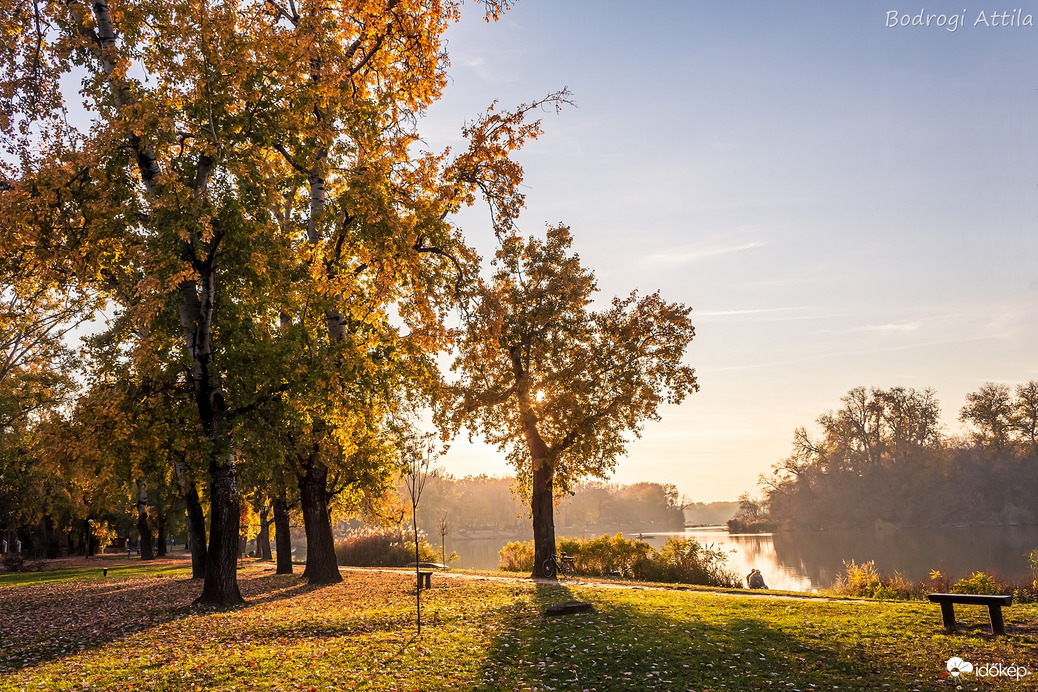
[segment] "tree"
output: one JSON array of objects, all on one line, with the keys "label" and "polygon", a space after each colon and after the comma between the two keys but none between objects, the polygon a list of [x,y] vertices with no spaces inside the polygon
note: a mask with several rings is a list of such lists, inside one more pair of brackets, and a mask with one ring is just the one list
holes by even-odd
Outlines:
[{"label": "tree", "polygon": [[795,430],[792,454],[774,466],[771,474],[761,478],[770,517],[789,528],[858,528],[880,522],[908,525],[1009,524],[1033,522],[1036,516],[1032,500],[1037,482],[1031,468],[1034,462],[1034,428],[1038,384],[1029,382],[1016,386],[1015,395],[1007,385],[988,383],[968,396],[959,418],[971,427],[972,439],[945,436],[939,424],[940,408],[934,391],[895,387],[888,390],[856,388],[841,400],[844,406],[819,417],[820,434],[811,436],[805,428]]},{"label": "tree", "polygon": [[289,511],[292,507],[289,503],[287,489],[283,478],[280,478],[273,488],[275,494],[272,501],[272,509],[274,517],[275,535],[276,574],[293,574],[292,546],[290,530]]},{"label": "tree", "polygon": [[64,341],[65,336],[85,319],[92,305],[88,300],[67,290],[42,272],[33,269],[35,261],[25,249],[10,246],[12,239],[4,235],[5,250],[11,254],[0,258],[0,530],[15,531],[46,516],[47,492],[41,469],[40,426],[73,397],[76,389],[73,374],[79,365]]},{"label": "tree", "polygon": [[429,476],[433,454],[433,440],[431,435],[420,436],[405,435],[401,441],[401,454],[405,469],[404,480],[412,512],[412,529],[415,552],[416,590],[416,614],[417,634],[421,636],[421,598],[420,535],[417,528],[417,509]]},{"label": "tree", "polygon": [[1017,386],[1014,404],[1013,420],[1014,426],[1027,452],[1030,456],[1038,458],[1038,381],[1032,380]]},{"label": "tree", "polygon": [[744,492],[738,497],[739,507],[737,517],[756,520],[766,516],[765,503],[755,498],[748,492]]},{"label": "tree", "polygon": [[261,505],[258,513],[259,515],[260,528],[256,540],[256,557],[263,561],[272,561],[273,557],[270,544],[270,521],[271,506],[265,500]]},{"label": "tree", "polygon": [[454,425],[465,425],[505,451],[530,499],[535,543],[535,576],[544,576],[543,563],[555,550],[553,497],[586,476],[604,477],[624,452],[630,434],[639,435],[645,420],[659,419],[658,408],[663,402],[678,403],[698,388],[693,369],[681,362],[694,333],[686,306],[664,302],[658,293],[615,299],[600,312],[590,309],[596,286],[593,275],[570,250],[572,241],[568,227],[549,228],[544,241],[504,235],[495,259],[497,270],[490,281],[473,281],[459,356],[454,366],[460,376],[457,388],[461,402],[454,412]]},{"label": "tree", "polygon": [[450,534],[452,527],[448,513],[444,512],[437,517],[436,529],[441,538],[441,563],[446,567],[448,564],[445,549],[445,537]]},{"label": "tree", "polygon": [[[537,130],[495,114],[480,123],[498,123],[498,140],[476,125],[467,150],[456,156],[413,153],[418,115],[439,97],[446,82],[443,31],[459,16],[461,0],[318,2],[255,0],[223,5],[191,0],[112,2],[0,0],[7,32],[0,60],[0,124],[8,151],[0,160],[0,211],[5,237],[30,245],[54,268],[65,268],[84,292],[108,299],[135,328],[125,332],[126,357],[142,370],[181,365],[192,396],[208,488],[210,530],[201,603],[225,606],[242,602],[235,571],[242,495],[238,437],[245,418],[299,384],[299,362],[270,363],[279,323],[302,324],[315,311],[325,322],[328,375],[356,354],[377,351],[349,329],[366,322],[368,303],[356,304],[356,296],[378,296],[380,312],[395,311],[426,344],[445,342],[446,332],[435,325],[454,286],[444,279],[461,267],[467,253],[458,231],[446,219],[480,192],[494,200],[499,219],[507,219],[522,198],[516,191],[521,172],[506,155]],[[315,432],[319,448],[304,473],[304,483],[322,503],[327,461],[351,454],[327,441],[343,432],[340,405]],[[83,104],[93,122],[79,123],[67,116],[62,86],[81,74]],[[509,0],[482,0],[489,19],[510,6]]]},{"label": "tree", "polygon": [[894,387],[886,391],[874,390],[874,394],[882,411],[882,418],[886,431],[886,452],[894,463],[904,464],[916,459],[922,454],[938,446],[941,440],[940,407],[934,390],[928,388],[921,391],[902,387]]},{"label": "tree", "polygon": [[959,420],[973,427],[976,443],[996,453],[1002,453],[1009,445],[1013,428],[1014,412],[1010,387],[1003,384],[990,382],[981,386],[979,390],[967,394],[965,406],[960,411]]}]

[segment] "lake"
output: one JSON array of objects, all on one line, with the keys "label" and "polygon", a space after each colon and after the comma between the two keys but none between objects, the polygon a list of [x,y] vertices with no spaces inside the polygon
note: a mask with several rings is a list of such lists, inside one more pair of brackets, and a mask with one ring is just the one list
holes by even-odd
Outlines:
[{"label": "lake", "polygon": [[[899,571],[913,581],[925,580],[933,568],[954,579],[968,576],[975,571],[984,571],[1012,581],[1028,580],[1032,578],[1026,555],[1038,546],[1038,526],[978,527],[809,532],[784,532],[772,534],[729,534],[724,527],[690,528],[682,532],[657,533],[642,540],[658,548],[670,537],[694,537],[702,543],[714,545],[728,552],[730,568],[743,577],[754,568],[761,570],[770,588],[800,591],[811,591],[832,586],[847,559],[860,563],[872,560],[885,576]],[[499,549],[510,539],[454,539],[448,538],[448,551],[456,550],[461,558],[453,566],[472,569],[497,569]]]}]

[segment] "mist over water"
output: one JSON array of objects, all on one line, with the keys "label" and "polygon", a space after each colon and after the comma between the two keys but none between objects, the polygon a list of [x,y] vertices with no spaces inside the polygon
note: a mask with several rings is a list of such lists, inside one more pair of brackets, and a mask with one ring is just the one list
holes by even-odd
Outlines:
[{"label": "mist over water", "polygon": [[[1038,546],[1038,526],[1012,526],[1005,527],[916,528],[912,529],[807,532],[785,532],[773,534],[730,534],[723,528],[698,528],[642,535],[642,539],[658,549],[671,537],[693,537],[705,544],[712,544],[728,553],[728,566],[743,578],[754,568],[761,570],[769,587],[782,590],[809,591],[831,587],[843,570],[845,561],[853,560],[860,564],[872,560],[883,575],[892,575],[896,570],[913,581],[925,581],[934,568],[954,581],[979,570],[1014,582],[1033,579],[1026,555]],[[529,537],[455,540],[447,549],[459,552],[460,558],[454,567],[474,569],[497,569],[498,551],[510,540],[529,540]],[[627,538],[639,538],[638,533],[628,533]]]}]

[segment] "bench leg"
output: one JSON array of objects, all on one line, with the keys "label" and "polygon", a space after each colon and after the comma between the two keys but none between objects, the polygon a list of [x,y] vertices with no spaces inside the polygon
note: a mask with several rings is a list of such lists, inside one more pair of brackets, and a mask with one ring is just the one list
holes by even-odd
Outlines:
[{"label": "bench leg", "polygon": [[993,635],[1005,635],[1005,630],[1001,607],[1000,605],[989,605],[989,614],[992,632]]},{"label": "bench leg", "polygon": [[431,574],[423,574],[418,574],[418,588],[421,589],[421,588],[430,589],[431,587]]},{"label": "bench leg", "polygon": [[954,605],[950,602],[940,602],[941,608],[942,618],[945,629],[949,632],[955,632],[956,628],[954,610]]}]

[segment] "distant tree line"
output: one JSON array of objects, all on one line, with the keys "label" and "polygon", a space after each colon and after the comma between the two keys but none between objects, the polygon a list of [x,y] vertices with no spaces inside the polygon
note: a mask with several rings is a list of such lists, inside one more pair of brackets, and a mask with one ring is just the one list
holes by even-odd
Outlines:
[{"label": "distant tree line", "polygon": [[[446,518],[455,536],[475,531],[513,532],[516,536],[524,536],[530,533],[529,505],[514,492],[515,478],[482,475],[459,478],[447,475],[430,478],[418,510],[418,527],[429,536],[437,537],[439,521]],[[556,508],[557,524],[569,532],[590,529],[604,529],[643,532],[682,529],[685,523],[679,493],[674,485],[648,482],[621,485],[598,482],[575,483],[571,494],[559,500]]]},{"label": "distant tree line", "polygon": [[685,523],[688,526],[722,525],[740,509],[740,502],[715,501],[707,503],[699,502],[683,504]]},{"label": "distant tree line", "polygon": [[841,399],[841,407],[817,418],[820,434],[814,436],[802,427],[795,430],[792,453],[761,478],[765,506],[771,520],[786,529],[827,529],[883,526],[1038,524],[1038,508],[1033,501],[1038,491],[1038,380],[1011,387],[989,382],[967,396],[958,418],[968,430],[963,436],[947,436],[940,425],[940,404],[933,390],[898,387],[887,389],[856,387]]}]

